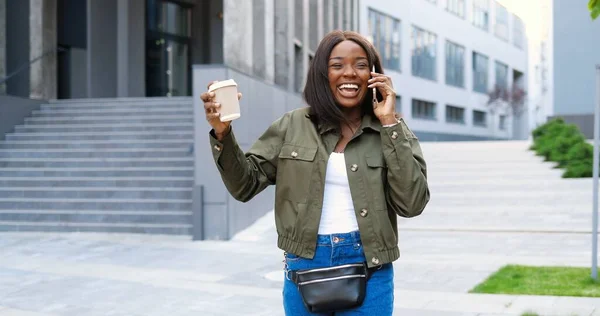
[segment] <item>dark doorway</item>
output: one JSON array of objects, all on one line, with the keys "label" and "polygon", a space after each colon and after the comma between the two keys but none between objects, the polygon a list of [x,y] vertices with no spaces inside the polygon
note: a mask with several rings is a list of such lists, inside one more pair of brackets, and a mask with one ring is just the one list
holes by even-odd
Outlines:
[{"label": "dark doorway", "polygon": [[58,86],[57,97],[61,99],[71,98],[75,96],[85,95],[85,92],[80,90],[85,89],[85,84],[86,80],[85,71],[86,64],[84,59],[76,57],[84,54],[87,47],[87,1],[73,0],[57,0],[57,82]]}]

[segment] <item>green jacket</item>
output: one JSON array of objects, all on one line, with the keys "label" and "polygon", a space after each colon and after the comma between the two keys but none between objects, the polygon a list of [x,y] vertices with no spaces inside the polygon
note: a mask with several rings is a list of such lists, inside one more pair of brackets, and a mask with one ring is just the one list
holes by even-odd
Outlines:
[{"label": "green jacket", "polygon": [[[278,237],[278,248],[305,258],[314,258],[317,234],[321,216],[327,161],[339,139],[339,135],[333,126],[315,126],[308,117],[308,108],[302,108],[287,113],[271,125],[245,155],[236,141],[233,130],[219,143],[211,132],[210,140],[213,156],[225,185],[234,198],[245,203],[269,185],[276,184],[275,203],[275,218]],[[365,254],[369,267],[392,262],[399,257],[397,226],[397,216],[412,217],[421,214],[430,198],[427,181],[426,164],[417,138],[402,120],[395,126],[383,127],[377,119],[368,115],[363,117],[360,128],[345,148],[345,157],[348,173],[349,184]]]}]

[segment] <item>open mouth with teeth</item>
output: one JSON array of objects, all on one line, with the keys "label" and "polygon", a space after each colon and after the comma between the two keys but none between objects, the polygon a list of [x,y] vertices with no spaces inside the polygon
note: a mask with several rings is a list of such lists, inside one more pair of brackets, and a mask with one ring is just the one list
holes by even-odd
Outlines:
[{"label": "open mouth with teeth", "polygon": [[357,84],[342,84],[337,87],[337,88],[340,93],[343,97],[350,98],[358,97],[359,87]]}]

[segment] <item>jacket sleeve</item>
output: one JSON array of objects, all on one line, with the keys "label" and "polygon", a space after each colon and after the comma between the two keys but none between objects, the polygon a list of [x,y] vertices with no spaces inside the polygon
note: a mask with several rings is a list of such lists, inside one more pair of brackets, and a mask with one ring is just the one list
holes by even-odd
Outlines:
[{"label": "jacket sleeve", "polygon": [[209,134],[211,147],[214,160],[220,173],[222,179],[227,189],[234,198],[239,201],[246,202],[262,191],[269,185],[275,184],[278,158],[285,136],[289,119],[289,114],[286,115],[274,122],[258,140],[256,141],[248,152],[244,154],[237,142],[232,128],[229,134],[220,141],[216,140],[213,129]]},{"label": "jacket sleeve", "polygon": [[430,192],[428,188],[426,164],[417,138],[401,118],[399,123],[390,127],[382,127],[381,134],[382,148],[387,167],[387,176],[386,201],[389,208],[402,217],[413,217],[422,213],[430,198]]}]

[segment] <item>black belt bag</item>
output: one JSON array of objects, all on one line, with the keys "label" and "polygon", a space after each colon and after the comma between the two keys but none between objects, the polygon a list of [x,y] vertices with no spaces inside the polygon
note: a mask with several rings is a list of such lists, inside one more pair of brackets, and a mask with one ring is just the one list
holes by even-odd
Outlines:
[{"label": "black belt bag", "polygon": [[366,287],[367,281],[372,273],[376,268],[367,268],[366,263],[357,263],[323,268],[289,271],[289,277],[297,286],[307,309],[313,313],[319,313],[346,310],[358,307],[362,304],[366,295]]}]

